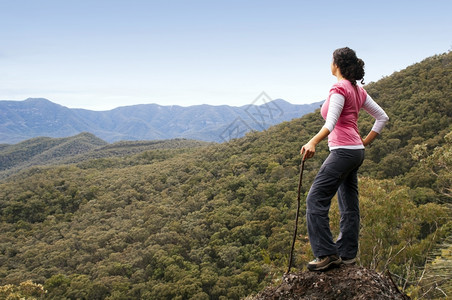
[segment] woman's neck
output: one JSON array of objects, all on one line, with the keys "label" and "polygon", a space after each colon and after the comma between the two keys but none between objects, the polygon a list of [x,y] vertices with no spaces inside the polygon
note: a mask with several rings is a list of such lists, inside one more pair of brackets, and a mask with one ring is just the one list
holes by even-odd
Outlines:
[{"label": "woman's neck", "polygon": [[334,64],[334,69],[332,69],[333,73],[333,75],[338,79],[336,80],[340,81],[345,79],[342,75],[339,68],[335,65]]},{"label": "woman's neck", "polygon": [[338,81],[345,80],[346,78],[345,79],[339,71],[336,75]]}]

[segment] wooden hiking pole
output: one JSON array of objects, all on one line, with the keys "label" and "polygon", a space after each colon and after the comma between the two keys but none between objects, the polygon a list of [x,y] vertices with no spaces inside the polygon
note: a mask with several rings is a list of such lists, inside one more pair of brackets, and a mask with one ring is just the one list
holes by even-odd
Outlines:
[{"label": "wooden hiking pole", "polygon": [[290,254],[289,260],[288,269],[286,273],[287,274],[289,273],[292,265],[293,258],[293,254],[296,238],[298,226],[299,213],[300,207],[300,198],[302,182],[302,178],[304,167],[305,160],[303,158],[300,168],[299,182],[298,187],[297,206],[296,216],[295,221],[295,225],[293,239]]}]

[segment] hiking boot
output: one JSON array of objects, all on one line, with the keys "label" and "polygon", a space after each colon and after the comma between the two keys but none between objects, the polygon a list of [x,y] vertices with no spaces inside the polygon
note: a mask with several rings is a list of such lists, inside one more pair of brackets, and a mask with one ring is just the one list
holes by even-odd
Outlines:
[{"label": "hiking boot", "polygon": [[346,265],[352,265],[356,263],[356,257],[352,258],[341,257],[342,263]]},{"label": "hiking boot", "polygon": [[314,259],[313,261],[309,262],[307,266],[308,270],[313,271],[319,271],[328,269],[330,266],[335,265],[339,265],[341,262],[341,258],[337,255],[328,255],[330,256],[325,256]]}]

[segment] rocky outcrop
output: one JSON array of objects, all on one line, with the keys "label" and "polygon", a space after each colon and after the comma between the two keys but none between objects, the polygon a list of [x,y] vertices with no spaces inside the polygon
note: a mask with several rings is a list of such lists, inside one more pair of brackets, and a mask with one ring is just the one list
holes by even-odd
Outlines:
[{"label": "rocky outcrop", "polygon": [[319,299],[325,300],[326,299],[345,299],[349,300],[354,299],[371,299],[375,300],[382,299],[397,299],[404,300],[410,298],[399,290],[392,280],[390,274],[381,274],[376,271],[357,266],[349,266],[341,265],[340,267],[329,270],[325,272],[311,272],[307,271],[299,273],[289,274],[285,274],[280,284],[272,287],[268,287],[252,299],[256,300],[285,299],[308,299],[312,300]]}]

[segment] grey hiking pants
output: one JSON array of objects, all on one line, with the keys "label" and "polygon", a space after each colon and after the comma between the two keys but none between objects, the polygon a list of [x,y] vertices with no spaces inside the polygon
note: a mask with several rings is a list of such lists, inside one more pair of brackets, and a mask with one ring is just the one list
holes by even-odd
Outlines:
[{"label": "grey hiking pants", "polygon": [[[307,209],[306,213],[308,233],[311,246],[313,252],[316,257],[337,254],[343,257],[352,258],[356,256],[358,249],[358,239],[360,222],[358,192],[358,183],[357,172],[364,159],[364,149],[336,149],[331,151],[329,155],[322,165],[311,187],[307,197]],[[332,198],[337,192],[338,196],[338,201],[341,218],[340,219],[340,233],[335,244],[330,230],[328,214]]]}]

